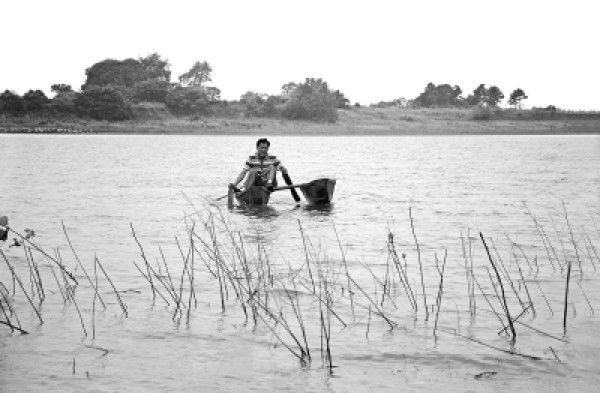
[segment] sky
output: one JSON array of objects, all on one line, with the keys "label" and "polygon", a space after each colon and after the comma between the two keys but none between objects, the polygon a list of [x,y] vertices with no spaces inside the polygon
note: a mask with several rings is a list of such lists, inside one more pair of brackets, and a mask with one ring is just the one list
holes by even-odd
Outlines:
[{"label": "sky", "polygon": [[530,98],[524,102],[526,107],[554,105],[563,109],[600,111],[600,0],[543,1],[523,0],[486,1],[442,0],[284,1],[251,0],[187,1],[134,1],[0,0],[1,39],[0,44],[0,87],[22,94],[30,89],[43,89],[49,96],[51,83],[68,83],[78,90],[85,80],[85,69],[104,59],[136,58],[156,52],[170,61],[173,81],[196,61],[207,61],[213,69],[211,84],[221,89],[223,99],[237,99],[247,91],[278,95],[282,85],[290,81],[302,81],[307,77],[323,78],[331,88],[340,90],[354,103],[368,104],[403,97],[411,99],[419,95],[428,83],[459,85],[466,97],[481,83],[499,86],[507,98],[514,89],[521,87]]}]

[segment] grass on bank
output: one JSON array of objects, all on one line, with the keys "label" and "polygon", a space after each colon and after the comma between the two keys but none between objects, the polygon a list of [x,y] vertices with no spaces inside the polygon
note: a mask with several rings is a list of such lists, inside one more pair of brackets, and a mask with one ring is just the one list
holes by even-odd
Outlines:
[{"label": "grass on bank", "polygon": [[320,123],[308,121],[256,117],[232,116],[195,116],[175,117],[160,104],[144,103],[136,107],[136,120],[120,121],[103,121],[82,119],[75,117],[52,118],[28,116],[18,117],[0,116],[0,132],[54,132],[51,130],[79,130],[85,132],[116,133],[216,134],[307,135],[376,135],[431,134],[435,135],[452,134],[561,134],[577,133],[596,134],[600,132],[600,112],[570,111],[548,111],[540,109],[530,109],[524,110],[489,108],[376,108],[364,107],[338,111],[339,119],[336,123]]}]

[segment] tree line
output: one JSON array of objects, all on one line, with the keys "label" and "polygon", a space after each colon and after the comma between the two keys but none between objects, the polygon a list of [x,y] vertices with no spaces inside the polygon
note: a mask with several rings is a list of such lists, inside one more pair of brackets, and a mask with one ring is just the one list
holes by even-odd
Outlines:
[{"label": "tree line", "polygon": [[[69,84],[59,83],[50,85],[54,95],[51,99],[41,90],[30,90],[21,96],[9,90],[0,93],[0,113],[16,116],[28,114],[59,117],[70,116],[114,121],[134,119],[136,105],[145,102],[162,103],[174,116],[200,116],[211,115],[285,118],[285,119],[335,122],[338,117],[338,109],[350,109],[350,100],[339,90],[333,90],[323,79],[307,78],[301,82],[290,82],[283,84],[279,94],[271,95],[250,91],[246,92],[236,101],[221,100],[221,90],[211,84],[213,68],[205,61],[196,61],[188,71],[178,76],[176,81],[172,81],[170,66],[167,60],[156,52],[147,56],[122,60],[106,59],[96,63],[85,70],[86,79],[79,91],[75,91]],[[400,99],[389,102],[380,102],[377,106],[405,106],[422,107],[467,106],[482,105],[496,107],[505,96],[497,86],[486,87],[483,83],[467,96],[463,98],[461,88],[456,85],[429,83],[421,94],[413,100]],[[509,104],[518,108],[527,97],[522,89],[517,89],[510,94]]]}]

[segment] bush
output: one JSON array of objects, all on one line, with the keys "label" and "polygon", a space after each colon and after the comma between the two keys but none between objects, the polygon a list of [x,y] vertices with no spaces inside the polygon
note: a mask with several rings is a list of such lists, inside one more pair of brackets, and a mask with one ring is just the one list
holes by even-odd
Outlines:
[{"label": "bush", "polygon": [[285,118],[294,120],[300,119],[305,120],[335,122],[338,118],[337,107],[337,102],[335,94],[329,90],[327,83],[319,79],[306,78],[305,83],[300,84],[291,92],[290,97],[283,108],[282,114]]},{"label": "bush", "polygon": [[153,80],[142,81],[135,84],[132,89],[132,93],[133,99],[139,102],[141,101],[152,102],[160,102],[165,103],[166,99],[168,93],[171,88],[171,84],[169,82],[162,80],[153,79]]},{"label": "bush", "polygon": [[204,114],[208,113],[209,105],[209,99],[203,87],[177,87],[169,92],[166,97],[165,101],[170,110],[175,113],[180,115],[199,114]]},{"label": "bush", "polygon": [[79,94],[73,91],[67,92],[61,92],[57,94],[50,102],[48,106],[51,112],[62,114],[75,114],[76,110],[75,101],[78,95]]},{"label": "bush", "polygon": [[24,94],[23,98],[25,110],[29,112],[36,112],[42,110],[49,101],[49,100],[43,91],[39,90],[30,90]]},{"label": "bush", "polygon": [[494,111],[490,107],[483,105],[479,105],[475,107],[471,116],[472,120],[485,121],[491,120],[494,116]]},{"label": "bush", "polygon": [[22,97],[6,89],[0,96],[0,112],[15,115],[19,115],[24,113],[25,109],[25,103]]},{"label": "bush", "polygon": [[121,91],[113,87],[99,87],[93,86],[78,94],[74,101],[75,107],[78,114],[84,116],[93,118],[99,120],[124,120],[131,119],[133,115],[131,104],[125,97]]}]

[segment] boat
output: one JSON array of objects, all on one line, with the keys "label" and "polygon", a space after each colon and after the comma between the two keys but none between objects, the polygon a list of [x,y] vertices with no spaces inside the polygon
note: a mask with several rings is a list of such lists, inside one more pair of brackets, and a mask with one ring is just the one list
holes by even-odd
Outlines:
[{"label": "boat", "polygon": [[336,180],[327,178],[320,178],[299,186],[299,187],[308,203],[311,205],[317,205],[330,204],[332,200],[336,182]]},{"label": "boat", "polygon": [[[300,189],[309,205],[326,205],[331,203],[336,183],[336,179],[323,178],[296,185],[292,184],[280,187],[277,187],[270,191],[264,186],[251,186],[248,188],[237,192],[232,188],[229,189],[228,198],[228,206],[233,208],[233,203],[234,197],[241,205],[252,206],[263,206],[268,204],[272,192],[282,190],[299,188]],[[293,198],[298,202],[297,194]]]},{"label": "boat", "polygon": [[261,186],[252,186],[240,192],[234,192],[233,194],[238,201],[242,204],[247,205],[267,205],[271,194],[265,187]]}]

